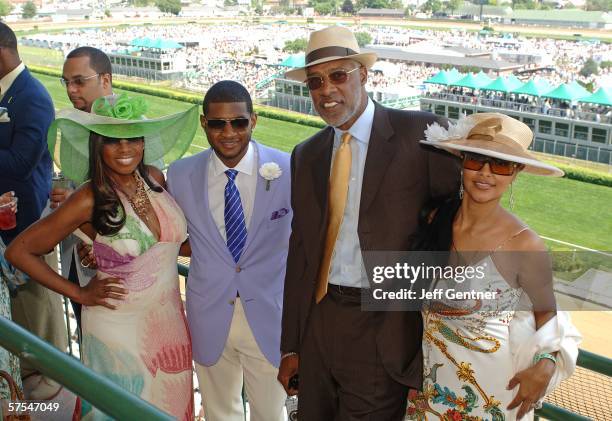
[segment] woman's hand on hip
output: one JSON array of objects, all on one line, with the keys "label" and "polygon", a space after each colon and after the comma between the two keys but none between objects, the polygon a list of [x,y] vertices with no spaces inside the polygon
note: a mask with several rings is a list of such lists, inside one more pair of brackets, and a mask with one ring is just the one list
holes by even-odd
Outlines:
[{"label": "woman's hand on hip", "polygon": [[110,298],[123,301],[128,293],[127,289],[123,287],[124,284],[122,280],[117,278],[110,278],[100,279],[96,274],[86,286],[81,287],[78,302],[87,306],[103,306],[113,310],[117,308],[106,300]]}]

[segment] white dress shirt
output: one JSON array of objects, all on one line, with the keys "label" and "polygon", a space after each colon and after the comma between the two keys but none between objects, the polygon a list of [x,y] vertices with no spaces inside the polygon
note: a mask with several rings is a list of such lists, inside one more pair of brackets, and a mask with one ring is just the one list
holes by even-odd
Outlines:
[{"label": "white dress shirt", "polygon": [[[348,130],[353,138],[350,143],[351,149],[351,169],[349,181],[348,195],[343,218],[332,257],[331,268],[329,283],[343,286],[363,288],[367,288],[368,284],[357,230],[359,218],[360,203],[365,163],[372,128],[375,106],[369,98],[368,103],[365,110]],[[335,128],[334,148],[332,162],[341,142],[342,130]]]},{"label": "white dress shirt", "polygon": [[[227,242],[224,213],[225,209],[225,187],[229,179],[224,172],[230,168],[225,165],[213,151],[210,156],[210,160],[208,172],[208,189],[209,207],[214,221],[223,239]],[[239,192],[247,229],[247,236],[250,228],[249,225],[253,209],[257,182],[257,148],[250,142],[246,153],[238,164],[233,169],[238,171],[235,181],[236,186]]]},{"label": "white dress shirt", "polygon": [[22,62],[14,69],[6,75],[0,80],[0,101],[4,95],[10,88],[15,80],[25,68],[25,66]]}]

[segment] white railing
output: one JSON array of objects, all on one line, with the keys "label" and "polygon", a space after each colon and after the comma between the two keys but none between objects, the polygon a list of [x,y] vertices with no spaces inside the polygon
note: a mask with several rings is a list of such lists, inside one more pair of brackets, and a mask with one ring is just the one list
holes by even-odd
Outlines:
[{"label": "white railing", "polygon": [[440,92],[433,92],[424,94],[424,98],[438,99],[448,101],[474,105],[475,106],[482,106],[505,109],[515,111],[555,116],[557,117],[612,124],[612,116],[602,115],[597,113],[581,111],[576,111],[569,109],[549,108],[541,105],[527,104],[514,101],[495,99],[491,99],[477,96],[463,95]]}]

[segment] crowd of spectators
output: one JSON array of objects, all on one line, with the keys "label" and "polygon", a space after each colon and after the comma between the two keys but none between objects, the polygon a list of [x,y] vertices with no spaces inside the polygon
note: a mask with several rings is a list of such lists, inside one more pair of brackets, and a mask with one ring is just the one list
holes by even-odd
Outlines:
[{"label": "crowd of spectators", "polygon": [[[284,51],[285,42],[307,37],[310,31],[318,29],[318,25],[260,24],[245,22],[209,25],[191,24],[170,26],[166,25],[130,26],[84,31],[77,33],[38,35],[53,40],[50,44],[66,53],[80,45],[91,45],[108,52],[126,49],[135,38],[144,38],[173,40],[187,46],[180,53],[186,57],[187,68],[186,77],[176,82],[177,86],[203,92],[213,83],[221,79],[232,78],[244,84],[255,95],[259,83],[287,69],[278,65],[292,53]],[[612,84],[612,72],[610,68],[600,70],[598,76],[583,76],[579,72],[590,57],[598,61],[612,61],[612,45],[600,43],[538,38],[486,36],[477,33],[460,30],[442,31],[431,30],[421,31],[389,26],[365,26],[353,28],[356,33],[362,31],[370,34],[373,45],[392,46],[425,52],[432,48],[457,47],[488,52],[491,58],[519,61],[524,69],[532,71],[518,76],[524,80],[537,76],[545,78],[554,86],[564,82],[575,80],[586,82],[594,80],[596,86]],[[396,92],[409,87],[423,87],[422,82],[441,69],[429,65],[402,63],[395,63],[387,68],[393,71],[378,70],[371,73],[368,89],[373,91]]]}]

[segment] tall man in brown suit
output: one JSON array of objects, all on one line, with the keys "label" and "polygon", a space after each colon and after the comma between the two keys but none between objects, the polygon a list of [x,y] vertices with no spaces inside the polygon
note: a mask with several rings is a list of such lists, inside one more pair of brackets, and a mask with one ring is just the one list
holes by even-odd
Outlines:
[{"label": "tall man in brown suit", "polygon": [[359,420],[402,420],[405,413],[408,388],[420,389],[422,382],[422,321],[419,312],[379,312],[361,311],[361,290],[369,286],[363,263],[362,251],[408,251],[417,229],[419,210],[432,198],[450,195],[459,187],[459,169],[457,163],[448,155],[419,146],[426,126],[437,119],[433,114],[389,109],[370,101],[365,90],[368,70],[377,59],[374,53],[360,53],[354,36],[347,28],[330,27],[311,34],[306,53],[306,67],[287,72],[286,78],[307,82],[316,111],[329,125],[294,149],[291,160],[293,220],[285,283],[281,347],[282,357],[278,378],[289,394],[296,394],[298,390],[289,386],[289,380],[299,373],[299,418],[306,421]]}]

